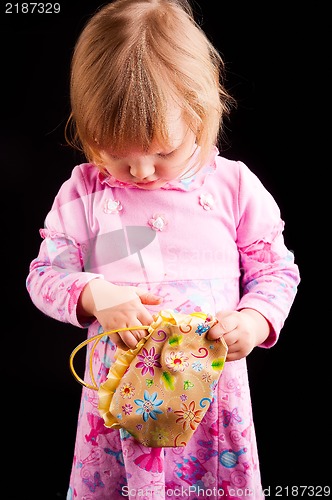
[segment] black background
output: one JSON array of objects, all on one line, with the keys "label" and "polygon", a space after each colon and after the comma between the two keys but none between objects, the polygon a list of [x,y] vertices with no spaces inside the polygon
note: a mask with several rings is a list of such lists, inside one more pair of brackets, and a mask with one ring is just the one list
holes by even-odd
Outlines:
[{"label": "black background", "polygon": [[[326,258],[323,237],[315,209],[319,195],[314,179],[319,174],[318,149],[313,131],[323,127],[315,112],[322,98],[316,82],[324,80],[318,61],[320,48],[317,41],[326,30],[327,13],[296,8],[290,12],[286,5],[229,2],[213,2],[200,0],[195,6],[197,18],[210,38],[223,55],[228,73],[227,86],[238,102],[238,109],[232,113],[228,131],[229,144],[223,153],[230,158],[242,160],[258,175],[277,201],[286,224],[285,239],[288,247],[294,251],[302,279],[293,307],[276,346],[269,350],[256,349],[248,358],[254,416],[260,456],[263,486],[270,489],[272,499],[277,485],[283,486],[283,497],[290,496],[285,489],[296,485],[317,486],[330,483],[326,458],[331,423],[326,405],[331,393],[327,378],[328,341],[319,320],[322,314],[321,293],[316,281]],[[39,230],[60,186],[81,158],[64,144],[64,126],[69,112],[68,83],[70,59],[75,41],[85,22],[101,3],[61,0],[61,14],[5,14],[5,1],[1,6],[1,206],[2,210],[4,281],[2,344],[2,452],[6,466],[1,478],[8,486],[5,499],[47,499],[65,498],[70,472],[81,388],[70,373],[68,361],[71,350],[85,338],[85,331],[44,317],[32,304],[25,288],[29,263],[37,254],[40,242]]]}]

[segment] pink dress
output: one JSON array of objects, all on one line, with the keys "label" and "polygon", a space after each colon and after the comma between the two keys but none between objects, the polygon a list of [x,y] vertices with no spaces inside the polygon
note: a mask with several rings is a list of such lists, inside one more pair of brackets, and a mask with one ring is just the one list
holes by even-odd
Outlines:
[{"label": "pink dress", "polygon": [[[272,333],[261,347],[269,348],[275,344],[294,299],[300,278],[293,254],[285,246],[282,233],[284,225],[275,201],[258,179],[243,163],[225,159],[215,150],[206,166],[190,178],[170,183],[160,190],[144,191],[118,182],[112,176],[106,177],[90,164],[82,164],[74,168],[71,177],[62,185],[41,231],[42,241],[38,257],[32,261],[26,284],[33,303],[43,312],[54,319],[87,329],[88,337],[103,332],[97,321],[87,325],[79,324],[76,314],[77,300],[82,289],[89,280],[102,277],[116,284],[134,285],[163,296],[163,303],[157,308],[150,308],[153,313],[166,308],[185,313],[200,311],[213,314],[221,310],[255,309],[264,315],[272,326]],[[208,411],[186,447],[170,448],[145,448],[124,431],[106,428],[97,408],[97,391],[83,387],[78,419],[76,443],[67,500],[118,499],[125,497],[142,499],[187,498],[263,498],[246,363],[246,358],[233,362],[227,362],[215,391],[215,397]],[[115,345],[105,336],[94,353],[93,365],[96,382],[103,382],[114,359]]]}]

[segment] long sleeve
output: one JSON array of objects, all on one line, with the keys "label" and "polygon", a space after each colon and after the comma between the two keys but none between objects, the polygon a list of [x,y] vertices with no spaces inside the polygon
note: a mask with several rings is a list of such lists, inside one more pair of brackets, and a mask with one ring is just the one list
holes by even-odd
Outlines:
[{"label": "long sleeve", "polygon": [[295,297],[300,279],[298,267],[295,263],[293,253],[286,247],[283,236],[284,223],[280,215],[280,211],[274,199],[252,172],[243,166],[240,170],[240,184],[238,202],[239,210],[238,239],[237,243],[240,255],[241,273],[241,298],[237,309],[250,308],[258,310],[270,323],[273,329],[269,337],[262,346],[269,347],[275,343],[287,317]]},{"label": "long sleeve", "polygon": [[90,230],[87,226],[87,217],[92,194],[86,191],[84,179],[79,168],[74,168],[71,180],[64,183],[54,201],[53,206],[45,220],[45,227],[39,231],[43,239],[37,257],[31,262],[27,279],[27,289],[35,306],[48,316],[63,322],[68,322],[80,327],[85,326],[80,324],[76,315],[77,300],[83,288],[90,280],[102,277],[102,275],[84,271],[83,256],[86,244],[91,238]]}]

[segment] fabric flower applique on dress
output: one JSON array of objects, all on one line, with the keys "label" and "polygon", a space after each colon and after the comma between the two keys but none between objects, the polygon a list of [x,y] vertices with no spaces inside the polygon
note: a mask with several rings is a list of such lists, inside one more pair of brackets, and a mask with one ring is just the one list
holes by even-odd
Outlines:
[{"label": "fabric flower applique on dress", "polygon": [[215,202],[214,198],[213,197],[210,193],[204,193],[200,195],[199,202],[202,207],[206,210],[211,210],[214,208]]},{"label": "fabric flower applique on dress", "polygon": [[105,201],[104,208],[104,212],[107,214],[116,214],[120,212],[123,208],[121,203],[122,202],[111,199],[109,199]]},{"label": "fabric flower applique on dress", "polygon": [[156,230],[157,231],[162,231],[167,224],[167,221],[164,215],[160,214],[156,214],[150,219],[149,219],[148,223],[152,229]]}]

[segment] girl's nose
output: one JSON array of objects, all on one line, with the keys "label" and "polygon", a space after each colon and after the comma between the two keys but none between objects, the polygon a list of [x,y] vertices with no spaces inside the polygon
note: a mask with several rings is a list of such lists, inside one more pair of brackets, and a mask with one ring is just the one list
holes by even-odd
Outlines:
[{"label": "girl's nose", "polygon": [[147,159],[143,159],[140,161],[132,162],[130,166],[130,174],[137,179],[143,180],[151,176],[155,173],[155,168],[152,160],[145,158]]}]

